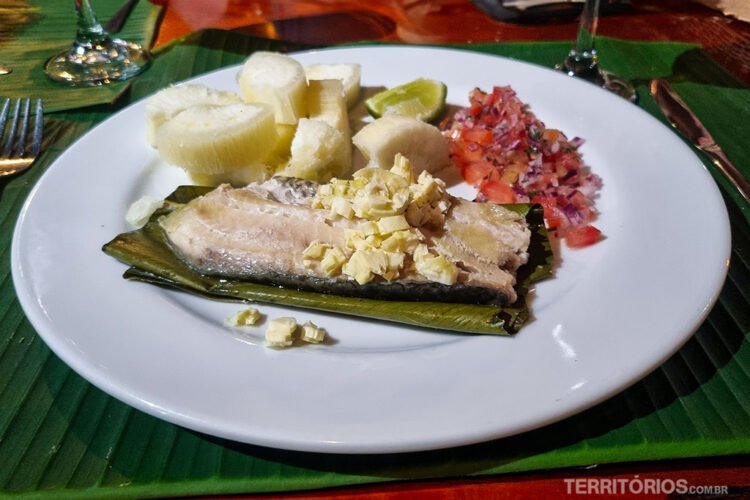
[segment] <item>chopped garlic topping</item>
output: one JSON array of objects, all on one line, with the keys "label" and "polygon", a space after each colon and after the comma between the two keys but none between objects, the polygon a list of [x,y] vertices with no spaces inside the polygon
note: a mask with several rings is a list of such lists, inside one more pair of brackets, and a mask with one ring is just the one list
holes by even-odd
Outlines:
[{"label": "chopped garlic topping", "polygon": [[382,218],[377,223],[378,233],[382,235],[387,235],[397,231],[410,229],[410,226],[406,218],[402,215],[396,215]]},{"label": "chopped garlic topping", "polygon": [[282,317],[271,320],[265,333],[266,344],[271,347],[282,348],[290,346],[293,344],[293,337],[297,327],[296,319],[289,317]]},{"label": "chopped garlic topping", "polygon": [[406,157],[399,153],[395,155],[394,161],[394,165],[389,171],[404,178],[410,183],[408,184],[413,184],[415,179],[413,169],[410,161]]},{"label": "chopped garlic topping", "polygon": [[389,252],[394,252],[408,254],[412,254],[417,246],[420,242],[421,234],[412,229],[404,230],[396,231],[392,233],[380,243],[380,248],[381,248]]},{"label": "chopped garlic topping", "polygon": [[225,325],[232,327],[251,326],[257,324],[261,318],[261,314],[259,310],[251,307],[239,311],[225,320]]},{"label": "chopped garlic topping", "polygon": [[320,240],[315,240],[309,244],[307,248],[303,252],[303,257],[306,261],[321,260],[324,256],[326,250],[331,247],[331,245],[325,244],[319,241]]},{"label": "chopped garlic topping", "polygon": [[349,259],[347,263],[343,266],[342,270],[344,274],[351,277],[361,285],[365,284],[372,280],[374,277],[372,270],[376,263],[371,263],[366,249],[361,250],[356,250]]},{"label": "chopped garlic topping", "polygon": [[380,276],[388,281],[391,281],[397,278],[404,264],[405,256],[403,253],[389,252],[375,247],[357,249],[352,255],[347,263],[343,266],[342,271],[345,275],[350,276],[360,284],[364,284],[373,280],[375,276]]},{"label": "chopped garlic topping", "polygon": [[367,221],[360,224],[359,228],[361,232],[364,236],[376,235],[380,233],[379,223],[375,221]]},{"label": "chopped garlic topping", "polygon": [[370,167],[358,171],[354,174],[355,178],[365,179],[367,183],[363,189],[357,191],[354,196],[353,203],[354,210],[357,217],[367,219],[377,219],[388,216],[402,214],[406,209],[409,198],[408,183],[404,178],[377,167]]},{"label": "chopped garlic topping", "polygon": [[413,256],[415,265],[417,272],[429,280],[448,285],[452,285],[456,283],[459,272],[458,267],[441,255],[432,255],[426,245],[422,244],[415,249]]},{"label": "chopped garlic topping", "polygon": [[342,250],[335,246],[315,240],[309,244],[307,248],[303,251],[303,262],[306,267],[310,269],[319,269],[329,277],[338,276],[341,272],[341,268],[347,259]]},{"label": "chopped garlic topping", "polygon": [[312,321],[308,321],[302,326],[301,333],[301,339],[306,342],[311,343],[320,343],[324,341],[326,333],[324,329],[317,326]]},{"label": "chopped garlic topping", "polygon": [[346,255],[337,247],[333,247],[326,251],[324,256],[320,263],[321,268],[326,275],[330,277],[340,275],[342,267],[346,261]]},{"label": "chopped garlic topping", "polygon": [[428,226],[440,227],[444,224],[445,218],[445,214],[450,206],[444,181],[434,177],[425,170],[419,176],[417,183],[413,183],[409,186],[410,192],[410,202],[405,215],[410,224],[415,227]]},{"label": "chopped garlic topping", "polygon": [[313,202],[314,208],[330,209],[331,217],[343,217],[351,220],[362,219],[357,229],[346,229],[346,250],[354,252],[347,258],[342,250],[322,242],[313,242],[303,254],[305,266],[315,269],[322,269],[326,276],[335,276],[342,273],[361,284],[367,283],[379,276],[388,281],[396,280],[404,269],[405,263],[427,279],[446,284],[456,283],[459,268],[443,256],[431,254],[423,243],[424,237],[418,229],[423,226],[442,227],[451,202],[444,182],[424,170],[416,180],[409,159],[397,153],[391,171],[372,166],[356,172],[351,180],[333,179],[330,183],[320,186]]},{"label": "chopped garlic topping", "polygon": [[350,200],[340,197],[336,197],[331,200],[331,207],[330,205],[331,215],[334,216],[339,215],[347,219],[351,219],[354,217],[355,213],[354,209]]},{"label": "chopped garlic topping", "polygon": [[409,184],[404,178],[385,170],[375,167],[368,167],[355,173],[352,180],[333,179],[330,184],[320,186],[313,202],[313,207],[330,209],[332,217],[339,216],[350,219],[355,217],[365,219],[376,219],[387,216],[400,214],[404,212],[409,199]]}]

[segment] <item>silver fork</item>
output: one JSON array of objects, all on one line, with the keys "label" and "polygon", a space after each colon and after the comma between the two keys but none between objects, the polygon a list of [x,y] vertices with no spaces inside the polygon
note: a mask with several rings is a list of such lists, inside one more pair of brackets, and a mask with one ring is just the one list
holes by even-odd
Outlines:
[{"label": "silver fork", "polygon": [[34,103],[35,112],[30,138],[29,134],[29,127],[31,119],[31,99],[16,99],[11,117],[11,99],[7,98],[1,103],[0,118],[0,178],[22,172],[31,166],[40,152],[42,143],[43,119],[42,99],[36,99]]}]

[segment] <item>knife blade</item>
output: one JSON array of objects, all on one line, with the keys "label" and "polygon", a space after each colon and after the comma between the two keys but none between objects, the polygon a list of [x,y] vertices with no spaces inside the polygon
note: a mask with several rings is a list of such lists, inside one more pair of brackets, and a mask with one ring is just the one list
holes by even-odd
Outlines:
[{"label": "knife blade", "polygon": [[704,152],[735,187],[746,201],[750,204],[750,183],[728,158],[721,147],[717,143],[702,123],[677,94],[668,82],[662,79],[655,79],[650,82],[650,92],[659,107],[672,126],[690,141],[695,147]]}]

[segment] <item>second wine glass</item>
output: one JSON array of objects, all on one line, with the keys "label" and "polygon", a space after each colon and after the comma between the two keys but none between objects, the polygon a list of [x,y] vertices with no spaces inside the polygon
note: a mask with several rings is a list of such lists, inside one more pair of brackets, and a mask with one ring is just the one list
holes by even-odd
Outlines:
[{"label": "second wine glass", "polygon": [[50,59],[45,66],[45,72],[53,80],[70,85],[79,86],[98,86],[131,78],[142,72],[150,64],[150,56],[147,50],[135,43],[111,37],[98,21],[89,0],[74,0],[77,17],[77,26],[76,37],[71,47]]},{"label": "second wine glass", "polygon": [[586,0],[582,12],[577,36],[575,44],[564,61],[556,67],[571,76],[581,77],[617,94],[633,102],[637,101],[637,93],[633,85],[621,77],[602,69],[598,63],[598,57],[595,45],[595,41],[598,24],[600,0]]}]

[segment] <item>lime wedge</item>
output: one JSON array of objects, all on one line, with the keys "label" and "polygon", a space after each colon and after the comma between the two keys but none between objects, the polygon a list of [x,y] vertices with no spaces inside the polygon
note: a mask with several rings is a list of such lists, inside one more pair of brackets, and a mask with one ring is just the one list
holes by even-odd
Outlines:
[{"label": "lime wedge", "polygon": [[388,89],[373,96],[365,101],[365,105],[369,114],[376,118],[386,115],[394,114],[416,118],[426,122],[434,121],[442,114],[445,108],[447,87],[444,83],[433,80],[420,78],[405,84]]}]

